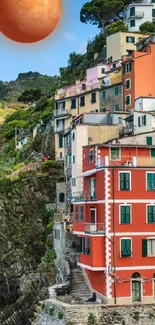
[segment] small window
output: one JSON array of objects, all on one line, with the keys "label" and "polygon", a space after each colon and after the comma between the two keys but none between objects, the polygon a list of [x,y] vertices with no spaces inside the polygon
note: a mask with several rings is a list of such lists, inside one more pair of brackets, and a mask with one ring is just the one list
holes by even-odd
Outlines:
[{"label": "small window", "polygon": [[94,157],[94,151],[95,150],[91,149],[89,151],[89,163],[93,163]]},{"label": "small window", "polygon": [[145,114],[142,118],[142,125],[145,126],[146,124],[146,116]]},{"label": "small window", "polygon": [[65,201],[65,197],[64,193],[60,193],[59,196],[59,201],[60,203],[64,203]]},{"label": "small window", "polygon": [[124,64],[124,73],[130,73],[132,69],[131,62]]},{"label": "small window", "polygon": [[118,117],[118,124],[123,124],[123,118],[122,117]]},{"label": "small window", "polygon": [[115,111],[119,111],[120,109],[119,104],[116,104],[115,107]]},{"label": "small window", "polygon": [[75,155],[73,155],[73,165],[75,162]]},{"label": "small window", "polygon": [[91,101],[92,105],[94,103],[96,103],[96,93],[92,93],[91,96]]},{"label": "small window", "polygon": [[120,176],[120,190],[130,190],[130,173],[126,172],[128,173],[122,173],[121,171]]},{"label": "small window", "polygon": [[63,135],[61,134],[59,134],[59,148],[62,148],[63,146]]},{"label": "small window", "polygon": [[121,216],[120,221],[121,224],[129,224],[131,223],[131,219],[130,212],[131,214],[130,210],[130,206],[128,205],[122,205],[120,208],[120,212]]},{"label": "small window", "polygon": [[90,255],[90,238],[87,238],[87,244],[85,252],[86,255]]},{"label": "small window", "polygon": [[82,84],[82,89],[83,91],[86,90],[86,84]]},{"label": "small window", "polygon": [[89,181],[89,199],[91,200],[95,200],[96,198],[96,182],[94,178],[91,178]]},{"label": "small window", "polygon": [[81,221],[84,221],[84,207],[82,205],[80,211],[81,209]]},{"label": "small window", "polygon": [[141,119],[142,118],[138,117],[138,127],[141,127]]},{"label": "small window", "polygon": [[146,137],[146,144],[148,145],[152,145],[152,137]]},{"label": "small window", "polygon": [[101,73],[104,74],[105,72],[105,68],[101,68]]},{"label": "small window", "polygon": [[150,223],[155,223],[155,205],[151,205],[153,206],[150,205],[148,206],[147,207],[147,222]]},{"label": "small window", "polygon": [[155,173],[147,173],[147,190],[151,190],[155,191]]},{"label": "small window", "polygon": [[126,42],[129,43],[133,43],[134,45],[135,41],[135,37],[127,36],[126,38]]},{"label": "small window", "polygon": [[76,206],[76,221],[78,221],[78,206]]},{"label": "small window", "polygon": [[113,69],[117,68],[116,67],[116,63],[113,63]]},{"label": "small window", "polygon": [[121,239],[121,257],[131,257],[132,253],[131,248],[131,239]]},{"label": "small window", "polygon": [[80,107],[85,106],[85,96],[81,96],[83,97],[80,97],[80,106],[82,106]]},{"label": "small window", "polygon": [[131,103],[131,97],[132,96],[128,95],[126,97],[126,105],[130,105]]},{"label": "small window", "polygon": [[120,158],[120,148],[111,148],[111,149],[110,152],[111,150],[110,156],[111,154],[111,160],[119,160]]},{"label": "small window", "polygon": [[62,108],[64,109],[66,104],[65,100],[63,103],[62,101]]},{"label": "small window", "polygon": [[68,164],[71,165],[71,159],[72,161],[71,157],[71,154],[69,154],[68,157]]},{"label": "small window", "polygon": [[135,7],[131,7],[130,10],[130,17],[135,16]]},{"label": "small window", "polygon": [[117,85],[114,89],[114,95],[117,96],[118,96],[119,92],[119,87]]},{"label": "small window", "polygon": [[152,17],[155,17],[155,9],[152,9]]},{"label": "small window", "polygon": [[72,141],[76,140],[75,139],[75,133],[73,133],[72,137]]},{"label": "small window", "polygon": [[130,27],[135,27],[135,20],[132,19],[130,22]]},{"label": "small window", "polygon": [[106,91],[104,90],[102,90],[101,95],[101,99],[104,100],[106,99]]},{"label": "small window", "polygon": [[130,89],[131,87],[131,79],[127,79],[126,82],[126,89]]},{"label": "small window", "polygon": [[76,99],[72,99],[71,102],[71,108],[74,109],[76,108]]},{"label": "small window", "polygon": [[72,186],[76,186],[76,178],[72,178]]},{"label": "small window", "polygon": [[142,255],[143,257],[150,256],[155,256],[155,238],[152,238],[148,239],[143,239],[142,242]]}]

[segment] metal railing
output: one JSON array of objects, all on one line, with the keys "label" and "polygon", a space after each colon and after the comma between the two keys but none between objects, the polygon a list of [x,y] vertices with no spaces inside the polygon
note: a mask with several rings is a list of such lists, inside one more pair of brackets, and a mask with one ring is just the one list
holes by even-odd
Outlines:
[{"label": "metal railing", "polygon": [[113,157],[106,156],[99,158],[97,162],[97,168],[103,167],[106,166],[118,166],[127,167],[129,166],[134,167],[155,167],[155,157],[149,157],[131,156],[123,156],[119,158],[120,157]]},{"label": "metal railing", "polygon": [[63,222],[67,221],[68,222],[72,222],[72,214],[66,214],[64,213],[58,212],[54,214],[54,222]]},{"label": "metal railing", "polygon": [[105,231],[105,224],[103,223],[85,223],[85,232],[94,233],[104,233]]},{"label": "metal railing", "polygon": [[95,189],[93,193],[89,193],[91,192],[88,190],[84,190],[86,191],[78,192],[74,192],[71,199],[73,200],[71,201],[95,201],[96,199],[96,193]]}]

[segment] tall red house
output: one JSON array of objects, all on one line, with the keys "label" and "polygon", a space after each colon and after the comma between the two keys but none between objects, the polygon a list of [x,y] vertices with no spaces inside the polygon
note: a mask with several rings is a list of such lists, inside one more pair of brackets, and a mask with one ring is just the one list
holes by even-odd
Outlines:
[{"label": "tall red house", "polygon": [[104,144],[100,145],[87,146],[83,148],[83,171],[84,185],[83,192],[78,194],[74,203],[73,210],[74,219],[73,226],[73,232],[80,237],[81,249],[79,264],[83,269],[93,289],[104,298],[106,303],[115,304],[129,304],[135,302],[150,303],[155,302],[155,146],[151,146],[115,144]]}]

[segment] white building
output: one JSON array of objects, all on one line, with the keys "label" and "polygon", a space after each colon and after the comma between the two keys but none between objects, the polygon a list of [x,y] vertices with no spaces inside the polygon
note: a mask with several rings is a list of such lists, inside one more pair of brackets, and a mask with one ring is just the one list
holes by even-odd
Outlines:
[{"label": "white building", "polygon": [[138,111],[155,111],[155,97],[140,97],[136,99],[135,102],[135,110]]},{"label": "white building", "polygon": [[152,2],[155,0],[147,0],[144,2],[136,2],[128,5],[128,6],[124,12],[124,21],[127,25],[128,30],[132,32],[139,31],[139,26],[147,21],[155,23],[155,3]]}]

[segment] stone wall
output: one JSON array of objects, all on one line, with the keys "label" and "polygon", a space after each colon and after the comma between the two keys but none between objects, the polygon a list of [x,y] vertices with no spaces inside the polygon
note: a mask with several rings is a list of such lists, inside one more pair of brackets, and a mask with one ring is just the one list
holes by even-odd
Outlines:
[{"label": "stone wall", "polygon": [[[63,313],[63,323],[61,320],[61,324],[72,325],[89,325],[91,324],[102,325],[155,325],[155,305],[125,305],[121,306],[95,305],[71,305],[65,304],[56,300],[52,300],[49,302],[48,300],[48,306],[49,304],[51,309],[52,307],[55,315],[59,315],[59,313]],[[59,320],[57,317],[57,325],[59,325]],[[53,323],[51,317],[51,325]]]}]

